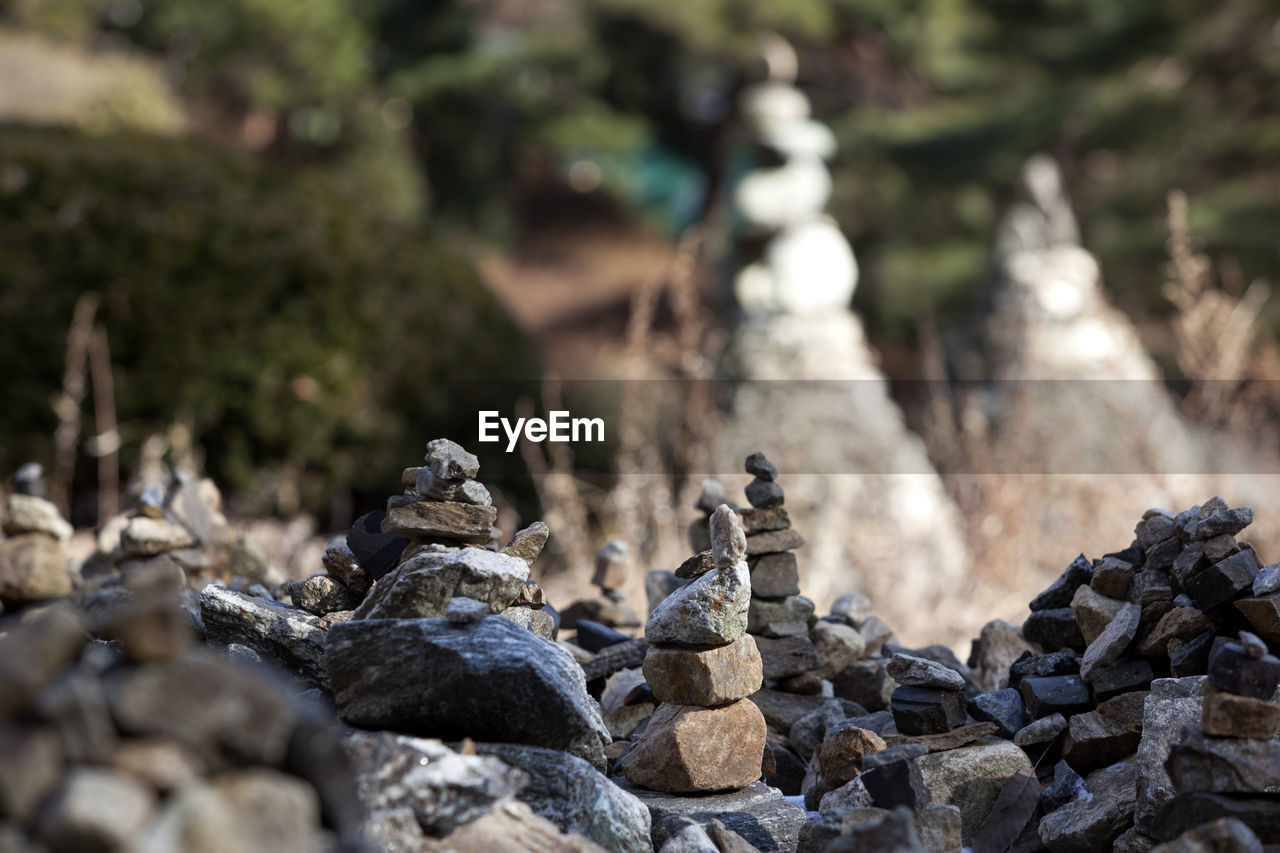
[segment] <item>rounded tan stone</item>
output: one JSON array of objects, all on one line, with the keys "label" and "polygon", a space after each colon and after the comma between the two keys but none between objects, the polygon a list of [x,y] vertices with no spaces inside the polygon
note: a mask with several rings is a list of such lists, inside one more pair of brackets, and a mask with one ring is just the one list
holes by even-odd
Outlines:
[{"label": "rounded tan stone", "polygon": [[68,595],[72,589],[72,579],[68,569],[68,560],[62,548],[55,539],[42,533],[32,533],[15,536],[0,543],[0,599],[12,603],[25,603]]},{"label": "rounded tan stone", "polygon": [[766,725],[763,715],[752,701],[745,699],[715,708],[666,704],[660,705],[644,732],[621,762],[623,773],[629,782],[657,791],[678,794],[742,789],[759,779],[766,736]]},{"label": "rounded tan stone", "polygon": [[828,786],[833,790],[850,782],[861,773],[863,758],[868,754],[884,750],[887,744],[876,732],[850,725],[843,725],[828,731],[817,752],[818,761],[822,775]]},{"label": "rounded tan stone", "polygon": [[645,679],[657,700],[679,705],[717,706],[745,698],[758,690],[763,683],[762,661],[752,636],[746,633],[732,643],[701,650],[652,646],[644,661],[643,668]]}]

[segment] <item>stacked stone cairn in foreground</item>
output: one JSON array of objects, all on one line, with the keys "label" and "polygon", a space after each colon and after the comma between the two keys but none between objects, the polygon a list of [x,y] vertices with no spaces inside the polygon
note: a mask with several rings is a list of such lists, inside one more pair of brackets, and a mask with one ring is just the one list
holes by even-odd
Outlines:
[{"label": "stacked stone cairn in foreground", "polygon": [[659,704],[645,730],[622,759],[621,768],[630,783],[671,794],[742,789],[760,778],[766,726],[759,708],[746,698],[761,686],[761,660],[752,637],[745,632],[750,594],[750,576],[745,560],[746,542],[735,512],[724,505],[711,516],[712,557],[697,580],[668,597],[649,617],[644,633],[651,646],[643,665],[645,679]]}]

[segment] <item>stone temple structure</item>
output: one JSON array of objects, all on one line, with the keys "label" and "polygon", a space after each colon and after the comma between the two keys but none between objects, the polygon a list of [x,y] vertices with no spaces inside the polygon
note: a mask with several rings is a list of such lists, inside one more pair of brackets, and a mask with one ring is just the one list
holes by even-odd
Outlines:
[{"label": "stone temple structure", "polygon": [[794,85],[797,59],[787,43],[777,40],[765,46],[766,79],[744,90],[741,107],[757,163],[737,183],[733,200],[738,222],[732,288],[739,315],[722,373],[735,384],[731,416],[715,450],[716,475],[738,472],[742,455],[753,447],[767,447],[778,466],[789,472],[791,515],[809,534],[808,571],[804,584],[819,604],[829,602],[837,592],[857,587],[884,604],[887,619],[906,624],[893,607],[932,608],[960,583],[966,554],[957,513],[919,439],[907,430],[850,304],[857,280],[857,266],[851,247],[824,209],[831,193],[831,178],[824,162],[835,150],[835,138],[827,127],[810,117],[809,99]]}]

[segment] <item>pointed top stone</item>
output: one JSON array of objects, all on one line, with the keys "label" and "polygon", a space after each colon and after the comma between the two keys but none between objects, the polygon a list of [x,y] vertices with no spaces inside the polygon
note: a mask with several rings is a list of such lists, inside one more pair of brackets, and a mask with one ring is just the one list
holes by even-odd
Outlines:
[{"label": "pointed top stone", "polygon": [[736,512],[727,505],[720,505],[711,516],[710,521],[713,561],[717,568],[724,568],[732,566],[744,559],[746,552],[746,539]]},{"label": "pointed top stone", "polygon": [[520,558],[531,566],[543,549],[550,535],[549,527],[543,521],[537,521],[516,533],[506,547],[502,549],[502,553]]},{"label": "pointed top stone", "polygon": [[446,480],[455,480],[473,478],[479,473],[479,459],[451,440],[442,438],[428,443],[424,461],[436,477]]},{"label": "pointed top stone", "polygon": [[777,469],[766,457],[762,452],[755,452],[746,457],[745,466],[745,471],[762,480],[775,481],[777,474]]}]

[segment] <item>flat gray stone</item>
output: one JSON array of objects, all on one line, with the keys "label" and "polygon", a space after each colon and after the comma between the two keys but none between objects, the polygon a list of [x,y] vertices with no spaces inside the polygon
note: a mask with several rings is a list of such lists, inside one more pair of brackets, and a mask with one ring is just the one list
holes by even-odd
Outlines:
[{"label": "flat gray stone", "polygon": [[475,746],[478,754],[497,757],[527,774],[529,781],[516,796],[537,814],[557,825],[562,831],[586,837],[607,850],[623,853],[649,853],[653,848],[650,838],[651,816],[647,807],[632,794],[625,791],[582,759],[557,750],[523,745],[482,743]]},{"label": "flat gray stone", "polygon": [[200,592],[200,615],[209,641],[215,645],[228,646],[234,644],[245,646],[300,677],[309,685],[327,690],[328,683],[324,665],[325,625],[320,618],[302,609],[233,591],[211,583]]},{"label": "flat gray stone", "polygon": [[952,669],[934,661],[901,653],[895,653],[886,666],[887,674],[901,685],[949,690],[964,690],[965,682],[962,676]]},{"label": "flat gray stone", "polygon": [[420,826],[434,834],[443,834],[484,814],[500,803],[510,799],[528,782],[527,774],[494,757],[459,754],[438,740],[414,737],[388,732],[352,731],[344,737],[344,747],[353,764],[358,793],[372,820],[380,820],[380,813],[406,808],[411,809]]},{"label": "flat gray stone", "polygon": [[605,766],[603,746],[611,741],[598,704],[588,695],[583,671],[566,650],[500,617],[490,617],[465,628],[452,627],[446,619],[352,620],[331,627],[325,654],[335,702],[343,720],[355,726],[432,734],[450,740],[465,737],[486,741],[520,743],[559,749],[581,757],[601,770]]},{"label": "flat gray stone", "polygon": [[491,613],[499,613],[510,605],[520,593],[529,577],[529,564],[520,558],[472,547],[457,549],[443,548],[424,551],[403,563],[379,580],[355,612],[353,619],[385,619],[428,618],[446,616],[451,598],[466,597],[485,603]]}]

